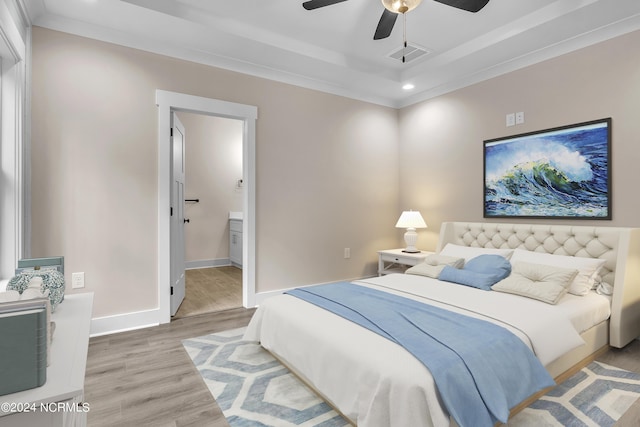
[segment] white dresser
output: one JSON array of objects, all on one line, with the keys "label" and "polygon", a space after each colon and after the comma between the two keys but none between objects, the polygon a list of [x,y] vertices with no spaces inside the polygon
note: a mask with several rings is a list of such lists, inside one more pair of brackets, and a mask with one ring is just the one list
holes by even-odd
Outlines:
[{"label": "white dresser", "polygon": [[[90,409],[90,403],[84,402],[84,384],[93,299],[93,293],[81,293],[83,294],[66,295],[63,302],[57,307],[51,318],[56,324],[50,349],[50,363],[47,369],[47,378],[43,386],[7,395],[0,396],[0,427],[65,426],[82,427],[87,425],[87,413]],[[6,409],[12,411],[18,409],[23,412],[7,413]]]}]

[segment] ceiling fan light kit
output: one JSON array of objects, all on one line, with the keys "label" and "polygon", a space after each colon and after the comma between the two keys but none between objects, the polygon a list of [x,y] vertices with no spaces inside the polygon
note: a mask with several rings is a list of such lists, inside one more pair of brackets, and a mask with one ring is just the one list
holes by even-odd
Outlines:
[{"label": "ceiling fan light kit", "polygon": [[[398,14],[403,14],[406,18],[406,13],[414,9],[421,4],[422,0],[382,0],[384,10],[374,34],[374,40],[379,40],[389,37],[396,21]],[[434,0],[437,2],[459,9],[471,12],[477,12],[487,4],[490,0]],[[307,0],[301,5],[307,10],[312,10],[332,5],[346,1],[347,0]],[[406,35],[405,37],[405,45],[406,43]]]},{"label": "ceiling fan light kit", "polygon": [[382,3],[385,8],[391,12],[396,13],[401,13],[403,14],[412,10],[416,8],[423,0],[382,0]]}]

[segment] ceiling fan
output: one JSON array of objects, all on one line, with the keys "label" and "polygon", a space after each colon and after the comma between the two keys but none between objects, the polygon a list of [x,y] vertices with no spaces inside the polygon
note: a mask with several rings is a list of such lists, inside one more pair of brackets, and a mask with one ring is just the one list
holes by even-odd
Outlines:
[{"label": "ceiling fan", "polygon": [[[381,0],[385,8],[379,22],[373,37],[376,40],[387,38],[391,33],[399,13],[404,14],[414,9],[420,4],[422,0]],[[434,0],[449,6],[475,13],[482,9],[490,0]],[[308,0],[301,5],[307,10],[311,10],[328,6],[345,1],[347,0]]]}]

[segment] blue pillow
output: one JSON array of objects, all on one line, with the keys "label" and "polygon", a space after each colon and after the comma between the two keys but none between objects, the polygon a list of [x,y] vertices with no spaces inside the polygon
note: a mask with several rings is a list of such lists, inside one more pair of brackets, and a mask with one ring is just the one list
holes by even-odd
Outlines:
[{"label": "blue pillow", "polygon": [[493,274],[499,276],[499,281],[509,276],[511,272],[511,264],[505,257],[494,254],[486,254],[484,255],[480,255],[466,262],[464,269],[480,273]]},{"label": "blue pillow", "polygon": [[437,279],[485,290],[491,290],[492,285],[509,276],[511,272],[511,264],[507,259],[499,255],[487,254],[473,258],[466,263],[462,269],[457,269],[449,266],[445,266]]}]

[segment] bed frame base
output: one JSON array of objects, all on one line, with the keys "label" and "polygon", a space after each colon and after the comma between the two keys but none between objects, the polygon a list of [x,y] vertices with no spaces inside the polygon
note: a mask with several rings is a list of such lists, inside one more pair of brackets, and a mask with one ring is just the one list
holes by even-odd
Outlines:
[{"label": "bed frame base", "polygon": [[[609,348],[609,321],[604,321],[599,324],[582,333],[581,336],[584,340],[585,344],[565,354],[545,367],[553,378],[558,378],[562,375],[571,370],[602,350],[602,348]],[[581,365],[578,370],[585,366]]]}]

